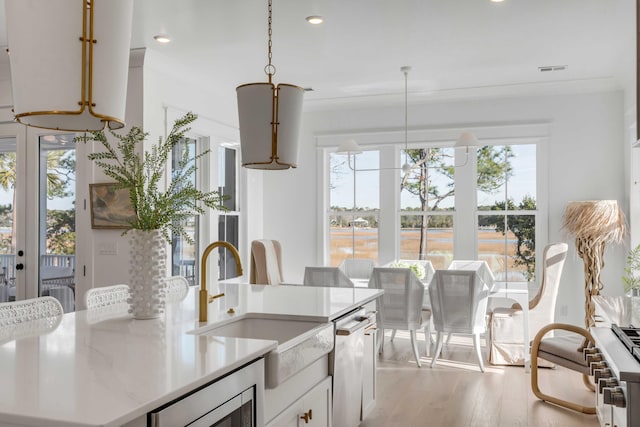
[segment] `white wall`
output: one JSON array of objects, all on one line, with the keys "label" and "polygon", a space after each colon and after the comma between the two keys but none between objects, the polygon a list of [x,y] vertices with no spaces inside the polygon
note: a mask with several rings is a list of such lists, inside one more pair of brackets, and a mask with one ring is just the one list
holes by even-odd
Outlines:
[{"label": "white wall", "polygon": [[[602,93],[435,103],[409,106],[409,128],[439,126],[463,127],[473,125],[505,124],[527,122],[549,122],[551,130],[549,138],[548,241],[565,241],[571,244],[558,298],[556,320],[582,324],[584,302],[582,261],[576,256],[574,242],[561,231],[563,211],[569,200],[616,199],[623,203],[628,199],[625,190],[624,121],[622,91]],[[319,209],[316,183],[317,173],[315,134],[365,131],[380,129],[401,129],[404,122],[402,105],[392,107],[368,109],[343,109],[335,111],[305,113],[304,117],[298,169],[263,173],[264,206],[261,216],[251,216],[249,221],[262,221],[264,237],[280,240],[283,246],[285,281],[301,281],[305,265],[321,265],[322,255],[317,233]],[[605,293],[622,294],[621,276],[624,265],[625,247],[608,247],[606,254],[606,264],[601,277],[605,287]]]}]

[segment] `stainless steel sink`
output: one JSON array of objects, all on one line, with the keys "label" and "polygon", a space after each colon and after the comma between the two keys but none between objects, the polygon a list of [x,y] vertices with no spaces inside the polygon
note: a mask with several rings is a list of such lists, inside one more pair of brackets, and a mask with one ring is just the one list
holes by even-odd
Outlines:
[{"label": "stainless steel sink", "polygon": [[278,347],[265,355],[265,387],[273,388],[332,350],[334,345],[334,338],[333,323],[325,323],[290,319],[286,317],[278,317],[249,313],[227,321],[206,326],[190,332],[199,335],[270,340],[277,341]]}]

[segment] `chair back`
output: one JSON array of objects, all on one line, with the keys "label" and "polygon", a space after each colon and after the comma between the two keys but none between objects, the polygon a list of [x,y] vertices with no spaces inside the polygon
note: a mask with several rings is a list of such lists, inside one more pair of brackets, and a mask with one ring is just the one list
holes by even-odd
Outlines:
[{"label": "chair back", "polygon": [[169,277],[165,280],[166,288],[165,295],[166,293],[166,300],[170,302],[181,301],[186,297],[189,290],[189,282],[185,277],[176,275]]},{"label": "chair back", "polygon": [[434,328],[437,332],[471,334],[484,333],[486,329],[485,316],[489,290],[484,282],[475,271],[463,270],[436,270],[434,277],[429,287],[429,293],[433,318]]},{"label": "chair back", "polygon": [[282,265],[282,251],[280,243],[275,240],[262,239],[252,241],[251,246],[250,281],[251,284],[266,284],[277,285],[283,282]]},{"label": "chair back", "polygon": [[305,267],[305,272],[303,282],[304,285],[311,286],[340,287],[354,287],[353,283],[345,273],[337,267],[309,267]]},{"label": "chair back", "polygon": [[372,272],[375,265],[373,260],[369,259],[359,258],[345,258],[341,263],[339,268],[351,279],[369,280]]},{"label": "chair back", "polygon": [[559,243],[553,243],[546,246],[543,253],[542,280],[536,296],[530,300],[529,309],[547,313],[544,319],[540,319],[540,326],[554,322],[554,314],[560,280],[562,273],[568,250],[568,245],[561,242]]},{"label": "chair back", "polygon": [[0,328],[9,327],[13,326],[17,324],[39,320],[56,318],[64,314],[63,308],[59,301],[55,298],[50,296],[45,296],[31,299],[0,303]]},{"label": "chair back", "polygon": [[382,329],[397,329],[414,330],[422,327],[422,320],[421,313],[424,296],[424,285],[410,268],[374,267],[368,287],[384,290],[384,294],[379,298],[379,319]]},{"label": "chair back", "polygon": [[416,260],[400,259],[394,262],[400,264],[407,264],[412,265],[416,264],[420,266],[424,269],[424,277],[419,279],[424,283],[428,285],[431,281],[435,272],[432,262],[429,260]]},{"label": "chair back", "polygon": [[85,295],[85,302],[87,310],[92,310],[111,306],[119,304],[126,303],[129,296],[129,286],[126,284],[115,284],[117,285],[112,285],[88,289]]},{"label": "chair back", "polygon": [[450,264],[448,268],[450,270],[467,270],[476,271],[480,278],[490,289],[494,286],[495,280],[493,273],[489,267],[486,261],[482,260],[453,260]]}]

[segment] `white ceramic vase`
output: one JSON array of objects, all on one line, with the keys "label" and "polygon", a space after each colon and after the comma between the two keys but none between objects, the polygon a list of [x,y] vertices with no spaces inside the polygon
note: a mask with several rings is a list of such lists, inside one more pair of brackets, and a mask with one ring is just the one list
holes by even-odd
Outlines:
[{"label": "white ceramic vase", "polygon": [[164,311],[165,303],[166,257],[166,241],[159,230],[153,230],[149,231],[133,229],[128,232],[130,239],[130,265],[129,269],[130,283],[129,297],[128,302],[130,306],[129,311],[137,319],[151,319],[159,317]]}]

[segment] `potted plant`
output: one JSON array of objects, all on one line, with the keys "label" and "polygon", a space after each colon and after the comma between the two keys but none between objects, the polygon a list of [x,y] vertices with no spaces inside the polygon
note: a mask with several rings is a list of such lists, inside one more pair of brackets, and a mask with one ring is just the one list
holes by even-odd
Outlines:
[{"label": "potted plant", "polygon": [[629,293],[633,296],[640,296],[640,245],[639,245],[629,251],[626,261],[626,267],[624,268],[625,276],[622,277],[625,293]]},{"label": "potted plant", "polygon": [[148,136],[140,127],[133,127],[124,135],[108,130],[117,142],[113,145],[102,130],[77,138],[84,142],[98,142],[105,150],[89,154],[88,158],[101,168],[106,175],[116,181],[116,189],[127,189],[135,217],[125,232],[130,234],[130,310],[136,318],[157,318],[164,309],[164,280],[166,276],[166,243],[171,241],[171,233],[181,234],[188,242],[194,242],[184,228],[185,219],[205,212],[205,208],[224,210],[223,199],[217,191],[204,192],[196,188],[191,178],[196,169],[197,160],[208,154],[208,150],[191,158],[186,148],[182,153],[166,187],[161,187],[167,168],[167,163],[175,147],[189,130],[189,125],[197,119],[197,115],[190,112],[175,121],[168,136],[143,154],[138,149]]}]

